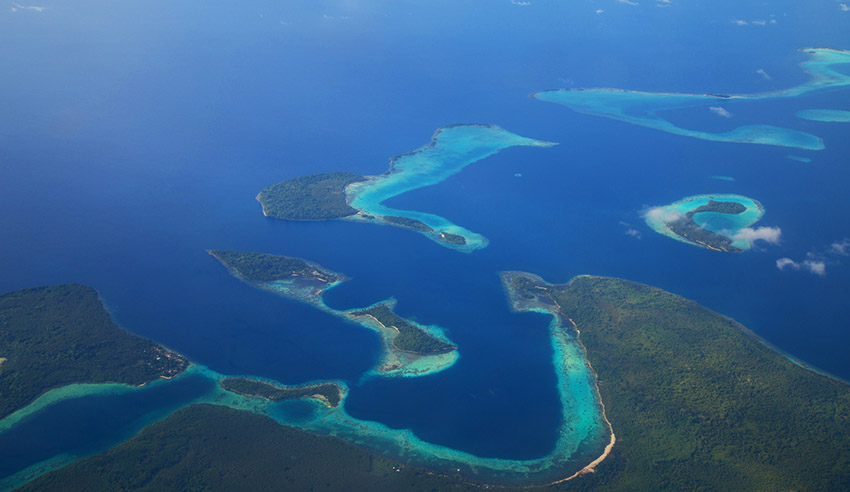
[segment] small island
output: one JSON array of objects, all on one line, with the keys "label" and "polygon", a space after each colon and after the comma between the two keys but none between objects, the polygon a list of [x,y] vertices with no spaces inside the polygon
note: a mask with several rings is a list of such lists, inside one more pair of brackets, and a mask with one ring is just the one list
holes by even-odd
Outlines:
[{"label": "small island", "polygon": [[384,354],[374,373],[384,376],[406,377],[427,375],[450,367],[458,359],[457,347],[449,341],[441,327],[421,325],[397,316],[392,310],[396,300],[387,300],[364,309],[338,310],[328,307],[323,300],[324,292],[347,280],[346,276],[331,271],[317,264],[298,258],[254,252],[245,252],[225,250],[208,250],[231,274],[252,286],[273,292],[278,295],[305,303],[344,320],[352,322],[378,333],[384,347]]},{"label": "small island", "polygon": [[2,418],[25,406],[50,389],[77,383],[121,383],[133,386],[141,386],[161,378],[172,378],[185,370],[190,363],[183,357],[153,342],[122,329],[111,319],[94,289],[79,283],[27,289],[4,294],[0,298],[0,416]]},{"label": "small island", "polygon": [[266,216],[287,220],[319,220],[342,219],[374,224],[395,226],[415,231],[443,246],[467,253],[487,246],[488,242],[485,237],[456,225],[442,217],[431,214],[399,210],[383,205],[386,200],[415,189],[438,184],[471,164],[507,148],[516,146],[549,147],[556,144],[531,139],[514,134],[494,125],[474,124],[444,126],[437,130],[429,143],[416,150],[393,157],[387,171],[380,175],[364,176],[347,172],[333,172],[293,178],[263,189],[257,197]]},{"label": "small island", "polygon": [[297,386],[282,386],[255,379],[240,377],[226,377],[220,381],[221,386],[228,391],[245,396],[263,398],[274,401],[279,401],[291,399],[309,398],[319,400],[330,408],[338,407],[344,394],[339,384],[334,382],[327,382]]},{"label": "small island", "polygon": [[325,220],[341,218],[355,214],[357,210],[348,205],[344,189],[351,183],[366,180],[362,175],[346,172],[332,172],[293,178],[265,188],[256,197],[262,206],[264,215],[274,218],[288,220]]},{"label": "small island", "polygon": [[382,219],[388,223],[399,226],[422,232],[432,232],[433,228],[418,220],[406,217],[390,216],[383,216]]},{"label": "small island", "polygon": [[746,212],[746,207],[737,202],[731,202],[710,200],[709,203],[688,212],[680,218],[667,223],[670,230],[681,237],[710,249],[727,252],[741,252],[745,250],[732,245],[732,239],[703,228],[693,220],[694,215],[701,212],[709,212],[736,215]]},{"label": "small island", "polygon": [[456,350],[456,346],[447,343],[430,335],[423,330],[395,314],[390,306],[385,302],[366,309],[349,312],[353,317],[370,316],[386,328],[394,329],[398,334],[392,340],[392,345],[402,351],[420,354],[441,354]]},{"label": "small island", "polygon": [[763,206],[755,200],[737,195],[699,195],[681,200],[670,205],[650,209],[645,215],[646,223],[654,230],[659,233],[686,243],[721,252],[738,253],[748,250],[753,241],[741,233],[761,218],[764,212]]}]

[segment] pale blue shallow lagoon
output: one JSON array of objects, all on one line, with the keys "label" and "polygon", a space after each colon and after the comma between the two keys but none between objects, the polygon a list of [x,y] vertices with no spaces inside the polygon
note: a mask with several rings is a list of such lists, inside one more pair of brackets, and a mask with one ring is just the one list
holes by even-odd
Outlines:
[{"label": "pale blue shallow lagoon", "polygon": [[[86,1],[0,10],[3,73],[0,88],[0,291],[72,281],[95,286],[120,325],[183,353],[198,364],[197,373],[138,391],[71,392],[1,430],[0,490],[53,466],[104,450],[188,403],[209,400],[261,412],[302,428],[334,434],[409,462],[507,482],[561,479],[595,458],[605,437],[580,450],[578,433],[600,428],[591,381],[556,364],[581,346],[553,342],[551,315],[510,311],[498,272],[521,269],[560,283],[580,274],[616,276],[667,289],[735,319],[778,347],[831,374],[850,379],[847,290],[850,286],[850,216],[850,165],[846,124],[799,117],[801,110],[847,111],[847,16],[833,0],[763,4],[734,2],[607,3],[307,2],[232,4]],[[333,170],[385,176],[357,197],[365,208],[411,217],[470,239],[468,248],[451,248],[409,230],[344,221],[298,223],[266,219],[254,198],[258,189],[285,179]],[[708,194],[752,197],[765,207],[756,225],[781,229],[781,239],[737,255],[718,254],[655,234],[643,217],[650,207]],[[444,330],[461,355],[446,369],[414,379],[370,375],[383,356],[379,335],[333,315],[393,298],[398,315]],[[326,292],[322,309],[247,285],[232,277],[205,252],[209,247],[304,257],[352,278]],[[307,401],[254,406],[220,393],[213,380],[220,375],[252,375],[286,384],[333,379],[349,388],[343,407],[328,414]],[[776,267],[780,258],[823,262],[825,274]],[[711,215],[697,218],[718,232],[740,225]],[[571,100],[546,105],[539,100],[547,88]],[[584,422],[570,440],[561,437],[567,422]],[[439,135],[430,148],[428,137],[440,128],[459,128]],[[400,172],[383,175],[392,156]],[[624,92],[573,89],[613,87]]]}]

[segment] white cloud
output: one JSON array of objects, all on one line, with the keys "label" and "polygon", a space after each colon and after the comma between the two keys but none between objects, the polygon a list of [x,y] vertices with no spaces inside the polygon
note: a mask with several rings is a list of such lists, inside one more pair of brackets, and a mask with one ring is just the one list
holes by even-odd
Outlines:
[{"label": "white cloud", "polygon": [[628,228],[625,232],[626,235],[633,237],[637,239],[641,239],[642,236],[640,231],[636,229],[632,228]]},{"label": "white cloud", "polygon": [[776,244],[780,241],[781,235],[781,229],[778,227],[760,227],[756,228],[745,228],[740,230],[731,237],[734,241],[742,240],[751,244],[755,241],[760,240],[764,241],[770,244]]},{"label": "white cloud", "polygon": [[724,108],[719,106],[715,106],[717,107],[710,107],[709,110],[719,116],[726,118],[732,118],[734,115]]},{"label": "white cloud", "polygon": [[767,80],[772,80],[772,77],[763,69],[761,68],[756,70],[756,73],[760,75]]},{"label": "white cloud", "polygon": [[777,260],[776,263],[777,268],[781,271],[785,270],[786,267],[795,270],[804,270],[819,276],[825,276],[826,272],[826,266],[825,262],[817,260],[812,260],[808,259],[801,262],[797,262],[789,258],[785,257]]},{"label": "white cloud", "polygon": [[776,264],[777,268],[781,271],[785,269],[786,267],[790,267],[795,269],[799,269],[799,264],[793,260],[784,256],[783,258],[776,260]]},{"label": "white cloud", "polygon": [[39,12],[43,12],[48,7],[36,6],[25,6],[18,3],[13,3],[13,7],[11,7],[11,11],[16,12],[14,11],[21,10],[29,10]]},{"label": "white cloud", "polygon": [[850,256],[850,239],[845,238],[845,239],[841,241],[835,242],[830,245],[829,252],[836,255],[843,256]]},{"label": "white cloud", "polygon": [[665,224],[669,224],[675,222],[684,218],[684,214],[676,210],[671,209],[667,209],[663,207],[658,207],[648,210],[644,215],[644,217],[657,221],[663,222]]},{"label": "white cloud", "polygon": [[839,6],[841,10],[846,12],[849,11],[850,11],[850,6],[846,5],[848,4],[841,3]]},{"label": "white cloud", "polygon": [[511,0],[511,2],[513,5],[522,6],[527,6],[531,5],[531,2],[529,1],[515,0]]},{"label": "white cloud", "polygon": [[803,265],[806,269],[812,273],[820,276],[824,276],[826,272],[825,271],[826,266],[823,261],[803,260]]},{"label": "white cloud", "polygon": [[629,0],[616,0],[620,3],[625,4],[631,6],[638,6],[639,4],[638,2]]},{"label": "white cloud", "polygon": [[764,26],[767,24],[767,21],[763,20],[755,20],[751,21],[751,24],[755,25]]},{"label": "white cloud", "polygon": [[600,14],[606,11],[603,9],[598,9],[596,10],[595,11],[596,14]]},{"label": "white cloud", "polygon": [[733,19],[732,18],[731,23],[741,26],[749,25],[748,24],[748,22],[744,20],[737,19]]}]

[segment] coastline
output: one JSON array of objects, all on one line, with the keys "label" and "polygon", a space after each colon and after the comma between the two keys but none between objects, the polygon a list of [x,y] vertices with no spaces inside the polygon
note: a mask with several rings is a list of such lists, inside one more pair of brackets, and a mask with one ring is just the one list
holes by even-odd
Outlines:
[{"label": "coastline", "polygon": [[[268,291],[282,297],[307,304],[337,318],[377,333],[382,345],[382,353],[377,364],[370,372],[383,377],[415,377],[424,376],[445,370],[454,365],[459,356],[457,348],[444,353],[432,354],[421,354],[397,349],[392,342],[394,335],[399,333],[397,329],[386,327],[373,317],[354,317],[351,312],[383,304],[387,305],[391,310],[396,301],[391,298],[361,309],[355,309],[340,311],[327,306],[323,300],[324,292],[348,280],[347,276],[328,269],[314,262],[298,258],[314,270],[330,276],[335,276],[337,280],[329,284],[310,279],[295,277],[286,280],[254,281],[244,277],[241,273],[214,254],[212,249],[206,251],[225,267],[229,274],[252,287]],[[411,322],[415,326],[428,335],[444,342],[454,345],[443,332],[430,327]],[[369,322],[369,318],[373,319],[375,324]]]}]

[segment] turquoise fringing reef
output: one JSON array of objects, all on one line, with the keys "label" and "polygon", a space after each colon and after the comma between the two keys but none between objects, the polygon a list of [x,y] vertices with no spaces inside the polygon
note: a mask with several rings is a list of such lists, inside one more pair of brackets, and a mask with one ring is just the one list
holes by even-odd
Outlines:
[{"label": "turquoise fringing reef", "polygon": [[[469,252],[486,247],[489,241],[483,236],[455,224],[443,217],[422,212],[397,210],[382,204],[387,200],[412,190],[437,184],[460,172],[467,166],[505,149],[516,146],[541,147],[552,147],[554,143],[540,141],[520,136],[494,125],[456,125],[437,129],[431,142],[419,149],[393,158],[387,173],[369,178],[365,181],[349,184],[346,191],[350,205],[371,217],[370,221],[387,222],[379,218],[385,216],[404,217],[422,222],[433,230],[421,233],[442,245],[464,252]],[[440,239],[440,234],[450,234],[463,237],[465,244],[453,244]],[[363,215],[353,215],[350,220],[364,221]]]}]

